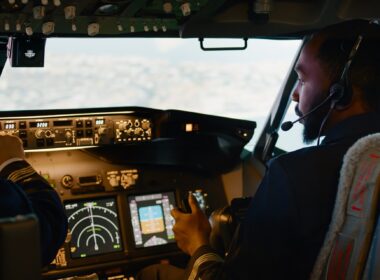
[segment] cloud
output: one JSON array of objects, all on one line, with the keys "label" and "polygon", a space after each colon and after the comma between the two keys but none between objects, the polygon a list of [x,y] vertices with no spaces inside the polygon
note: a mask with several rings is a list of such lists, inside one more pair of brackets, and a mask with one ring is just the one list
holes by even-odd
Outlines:
[{"label": "cloud", "polygon": [[178,48],[185,43],[184,42],[184,41],[177,38],[163,38],[157,39],[157,38],[153,40],[154,44],[157,48],[158,51],[162,53],[167,53]]},{"label": "cloud", "polygon": [[128,56],[84,54],[76,54],[74,60],[72,54],[63,54],[59,57],[49,53],[46,58],[45,68],[40,69],[36,68],[6,68],[0,81],[0,100],[2,110],[28,109],[98,107],[139,106],[161,109],[176,109],[238,118],[255,119],[267,115],[282,83],[289,66],[286,61],[278,61],[274,62],[270,60],[255,62],[240,61],[232,62],[209,62],[200,60],[171,62],[163,56],[152,59],[134,56]]}]

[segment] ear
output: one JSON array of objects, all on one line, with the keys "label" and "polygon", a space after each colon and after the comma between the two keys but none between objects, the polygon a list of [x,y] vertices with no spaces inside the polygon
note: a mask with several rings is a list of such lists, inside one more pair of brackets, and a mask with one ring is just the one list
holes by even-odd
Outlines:
[{"label": "ear", "polygon": [[340,104],[342,99],[343,99],[345,92],[345,88],[343,84],[339,82],[332,84],[329,90],[329,97],[331,100],[331,108],[336,110],[340,110]]},{"label": "ear", "polygon": [[339,83],[334,83],[330,88],[331,104],[332,108],[336,110],[341,111],[346,109],[351,105],[352,101],[352,88],[349,86],[344,85],[342,82],[337,82]]}]

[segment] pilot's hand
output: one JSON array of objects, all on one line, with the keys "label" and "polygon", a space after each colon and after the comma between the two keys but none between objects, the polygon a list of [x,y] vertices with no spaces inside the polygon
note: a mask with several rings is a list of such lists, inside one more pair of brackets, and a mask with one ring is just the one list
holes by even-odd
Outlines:
[{"label": "pilot's hand", "polygon": [[171,214],[175,221],[173,228],[178,247],[184,252],[192,256],[196,250],[203,245],[208,245],[211,228],[210,224],[206,216],[203,212],[199,207],[197,202],[193,195],[189,193],[188,201],[191,210],[191,214],[184,213],[176,209],[172,209]]},{"label": "pilot's hand", "polygon": [[19,158],[24,159],[25,155],[24,154],[23,145],[21,139],[15,136],[8,135],[4,134],[0,134],[0,164],[1,164],[7,160],[13,158]]}]

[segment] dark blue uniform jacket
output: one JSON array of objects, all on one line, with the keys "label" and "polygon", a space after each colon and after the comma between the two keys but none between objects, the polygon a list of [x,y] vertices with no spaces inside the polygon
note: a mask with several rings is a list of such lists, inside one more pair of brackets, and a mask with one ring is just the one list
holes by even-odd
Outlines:
[{"label": "dark blue uniform jacket", "polygon": [[[62,244],[65,238],[67,231],[67,221],[62,204],[57,194],[47,181],[35,172],[35,170],[25,161],[19,161],[8,164],[0,173],[0,218],[12,217],[19,215],[33,213],[37,216],[40,228],[40,233],[42,260],[43,265],[49,264],[54,258],[59,248]],[[14,248],[20,251],[22,254],[22,248]]]},{"label": "dark blue uniform jacket", "polygon": [[342,122],[329,131],[321,145],[302,149],[280,156],[270,161],[267,171],[259,188],[249,207],[247,216],[238,233],[227,256],[223,262],[216,258],[212,249],[206,246],[200,248],[192,257],[189,268],[189,274],[200,276],[202,280],[215,279],[308,279],[325,237],[330,221],[335,199],[340,169],[344,155],[348,149],[358,139],[370,134],[380,132],[380,114],[371,113],[353,117]]}]

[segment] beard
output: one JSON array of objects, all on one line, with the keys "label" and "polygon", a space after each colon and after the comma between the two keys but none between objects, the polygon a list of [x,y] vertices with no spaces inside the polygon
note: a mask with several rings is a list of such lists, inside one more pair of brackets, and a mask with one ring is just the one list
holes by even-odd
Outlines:
[{"label": "beard", "polygon": [[[328,114],[329,110],[330,103],[328,101],[326,104],[314,112],[312,113],[303,120],[304,129],[303,130],[303,141],[305,144],[309,144],[316,140],[318,137],[323,135],[323,131],[322,131],[320,136],[320,129],[323,121],[327,114]],[[312,103],[311,109],[312,108],[310,111],[324,101],[324,98],[321,98],[321,100],[316,100],[313,105]],[[299,110],[298,105],[295,107],[295,111],[297,115],[297,116],[301,117],[307,113],[303,113]]]}]

